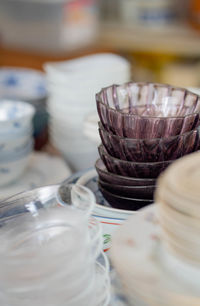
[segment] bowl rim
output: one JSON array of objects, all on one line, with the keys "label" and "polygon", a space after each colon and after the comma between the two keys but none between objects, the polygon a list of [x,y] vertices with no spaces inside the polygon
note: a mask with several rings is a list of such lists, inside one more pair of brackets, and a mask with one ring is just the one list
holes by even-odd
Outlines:
[{"label": "bowl rim", "polygon": [[[105,182],[99,178],[98,183],[100,184],[102,183],[108,186],[123,188],[134,190],[135,189],[141,189],[141,190],[145,188],[152,188],[157,186],[155,185],[146,185],[142,186],[142,185],[137,186],[133,186],[119,185],[112,184]],[[102,188],[104,188],[103,186]]]},{"label": "bowl rim", "polygon": [[34,115],[36,111],[34,106],[30,104],[27,102],[22,101],[18,100],[6,99],[0,99],[0,106],[4,104],[7,105],[19,107],[24,109],[24,113],[19,115],[14,118],[12,118],[0,119],[0,125],[3,124],[11,122],[14,122],[19,120],[21,121],[26,118],[30,120]]},{"label": "bowl rim", "polygon": [[200,111],[191,113],[184,116],[170,116],[166,117],[160,116],[144,116],[131,114],[122,112],[121,109],[117,110],[116,109],[111,107],[102,101],[101,96],[100,98],[101,93],[102,93],[108,89],[113,88],[125,86],[128,86],[129,84],[144,85],[150,85],[150,84],[154,85],[158,87],[164,87],[178,90],[183,91],[186,93],[188,93],[197,97],[195,98],[200,100],[200,95],[196,94],[193,92],[185,88],[173,86],[168,84],[157,83],[149,82],[133,82],[129,81],[131,82],[127,82],[120,85],[118,84],[114,84],[110,86],[102,88],[95,96],[97,105],[98,104],[101,104],[107,108],[108,110],[120,115],[120,116],[125,117],[135,117],[141,119],[157,119],[162,120],[177,119],[181,119],[186,118],[192,116],[199,115],[200,113]]},{"label": "bowl rim", "polygon": [[[94,168],[90,169],[84,171],[80,177],[79,176],[75,184],[79,184],[85,186],[86,183],[91,179],[98,176],[97,172]],[[96,202],[95,208],[106,211],[110,213],[115,213],[122,214],[128,216],[132,215],[136,213],[136,211],[125,210],[114,208],[110,206],[108,206],[102,205]],[[95,209],[94,207],[94,211],[93,215],[101,217],[100,215],[96,214]],[[117,218],[117,220],[119,216],[117,217],[106,217],[107,218],[115,219]],[[105,217],[104,215],[103,218],[105,218]],[[86,180],[87,178],[87,182]],[[97,185],[98,187],[98,184]]]},{"label": "bowl rim", "polygon": [[123,164],[126,163],[130,165],[132,164],[133,165],[150,165],[152,166],[157,165],[170,164],[176,160],[170,160],[155,162],[137,162],[122,160],[114,157],[107,153],[107,152],[104,146],[101,144],[98,148],[98,150],[101,157],[100,151],[101,152],[103,149],[103,154],[108,156],[109,159],[114,160]]},{"label": "bowl rim", "polygon": [[102,122],[100,120],[98,123],[99,134],[101,131],[106,134],[112,137],[112,138],[116,138],[117,140],[130,141],[135,141],[139,142],[144,141],[160,141],[158,142],[165,140],[172,140],[177,138],[177,139],[182,137],[186,137],[187,135],[192,134],[196,131],[199,131],[200,133],[200,125],[197,127],[191,130],[184,133],[173,136],[166,137],[162,137],[158,138],[159,137],[153,138],[136,138],[124,137],[117,135],[116,135],[111,132],[106,130],[103,126]]},{"label": "bowl rim", "polygon": [[[124,176],[117,174],[109,172],[106,167],[104,163],[101,158],[98,158],[96,162],[95,161],[95,166],[97,173],[99,169],[101,171],[105,173],[107,174],[105,175],[108,175],[116,177],[120,179],[120,178],[124,180],[125,179],[126,181],[126,179],[140,182],[145,181],[143,180],[150,182],[150,181],[155,182],[156,180],[157,179],[149,178],[143,178],[145,179],[140,178],[136,178],[132,177]],[[105,168],[106,169],[102,169],[98,167],[98,163],[101,162],[102,162],[102,163]]]},{"label": "bowl rim", "polygon": [[120,195],[115,195],[115,194],[111,192],[106,190],[106,189],[102,187],[98,184],[99,190],[102,192],[101,190],[103,190],[103,192],[105,191],[106,193],[112,197],[119,199],[133,201],[144,202],[149,203],[153,203],[153,198],[152,200],[146,199],[141,199],[133,198],[118,196]]}]

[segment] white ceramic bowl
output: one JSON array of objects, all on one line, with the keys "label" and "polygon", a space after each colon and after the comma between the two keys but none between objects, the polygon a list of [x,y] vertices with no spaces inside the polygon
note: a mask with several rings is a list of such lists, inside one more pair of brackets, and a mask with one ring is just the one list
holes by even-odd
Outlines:
[{"label": "white ceramic bowl", "polygon": [[[69,80],[81,80],[83,81],[92,75],[96,74],[97,75],[104,76],[111,71],[121,72],[125,71],[126,73],[130,72],[130,66],[129,62],[122,57],[114,54],[108,53],[103,53],[99,54],[91,55],[68,61],[64,61],[55,63],[47,63],[45,66],[45,70],[47,74],[60,82],[65,82]],[[90,69],[87,68],[90,67]]]},{"label": "white ceramic bowl", "polygon": [[23,68],[4,67],[0,69],[0,99],[16,99],[23,100],[29,102],[34,102],[40,100],[45,99],[46,95],[47,95],[46,90],[46,86],[45,77],[43,73],[39,71],[31,69]]},{"label": "white ceramic bowl", "polygon": [[21,152],[15,155],[13,154],[7,157],[8,158],[4,157],[0,159],[0,187],[5,186],[13,182],[19,178],[22,175],[26,168],[30,159],[32,150],[32,142],[31,142],[24,151]]},{"label": "white ceramic bowl", "polygon": [[4,133],[13,133],[21,131],[19,130],[23,131],[30,128],[34,114],[35,114],[35,110],[33,106],[27,103],[23,102],[7,100],[4,100],[0,101],[0,136]]},{"label": "white ceramic bowl", "polygon": [[95,146],[94,149],[86,150],[81,150],[81,148],[74,150],[73,148],[68,150],[62,150],[60,147],[59,149],[63,156],[66,160],[70,167],[75,171],[79,171],[84,170],[93,166],[97,157],[98,157],[98,152]]},{"label": "white ceramic bowl", "polygon": [[1,154],[6,152],[9,153],[13,152],[14,153],[19,151],[27,145],[30,141],[32,137],[33,131],[33,129],[31,128],[26,129],[28,130],[24,130],[14,133],[0,133],[0,157],[1,155]]}]

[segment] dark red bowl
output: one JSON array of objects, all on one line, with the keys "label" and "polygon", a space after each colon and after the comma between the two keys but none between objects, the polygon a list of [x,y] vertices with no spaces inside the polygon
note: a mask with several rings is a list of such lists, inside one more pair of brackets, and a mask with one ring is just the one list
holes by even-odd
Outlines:
[{"label": "dark red bowl", "polygon": [[174,136],[185,133],[196,128],[199,124],[200,116],[200,97],[197,95],[187,90],[163,84],[149,83],[137,83],[132,82],[122,85],[115,85],[102,89],[96,96],[97,108],[100,119],[105,129],[110,132],[119,136],[131,138],[145,139],[154,138],[158,138]]},{"label": "dark red bowl", "polygon": [[160,161],[173,160],[198,150],[200,147],[200,127],[186,133],[179,135],[165,138],[145,139],[137,139],[120,137],[111,133],[106,131],[103,127],[101,123],[99,123],[99,133],[103,144],[106,149],[111,156],[124,160],[130,161],[141,162],[155,162]]},{"label": "dark red bowl", "polygon": [[99,179],[99,184],[101,187],[107,191],[119,196],[131,198],[146,199],[153,200],[153,197],[156,186],[127,186],[110,184]]},{"label": "dark red bowl", "polygon": [[157,178],[173,161],[151,162],[153,163],[147,162],[134,162],[126,161],[115,158],[108,154],[105,148],[102,145],[98,147],[100,156],[109,172],[118,174],[123,176],[127,176],[139,178]]},{"label": "dark red bowl", "polygon": [[119,196],[107,191],[99,185],[99,189],[102,193],[104,197],[110,205],[114,208],[120,209],[129,210],[135,211],[140,209],[144,207],[153,203],[153,201],[152,200],[140,199],[124,197]]},{"label": "dark red bowl", "polygon": [[152,186],[156,185],[156,179],[141,178],[137,178],[125,176],[118,175],[110,172],[106,169],[106,167],[101,159],[98,159],[96,162],[95,167],[100,179],[105,182],[115,185],[136,186]]}]

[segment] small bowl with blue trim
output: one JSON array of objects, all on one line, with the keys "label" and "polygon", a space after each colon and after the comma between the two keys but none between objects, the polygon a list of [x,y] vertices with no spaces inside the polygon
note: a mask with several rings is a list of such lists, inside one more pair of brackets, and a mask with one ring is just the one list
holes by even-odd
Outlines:
[{"label": "small bowl with blue trim", "polygon": [[0,100],[0,136],[5,133],[20,133],[20,132],[24,133],[24,131],[31,128],[32,126],[32,120],[35,113],[35,110],[33,106],[25,102],[8,100]]},{"label": "small bowl with blue trim", "polygon": [[6,186],[7,185],[13,182],[19,178],[24,172],[26,169],[28,165],[29,159],[30,159],[33,147],[33,141],[31,140],[26,146],[17,152],[13,153],[13,152],[8,153],[10,154],[1,154],[0,163],[0,187]]}]

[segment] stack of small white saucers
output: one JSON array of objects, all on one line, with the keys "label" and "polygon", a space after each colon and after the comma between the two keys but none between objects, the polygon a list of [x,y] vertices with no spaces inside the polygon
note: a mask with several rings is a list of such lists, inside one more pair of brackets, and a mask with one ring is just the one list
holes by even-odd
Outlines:
[{"label": "stack of small white saucers", "polygon": [[35,112],[34,107],[24,102],[11,101],[7,100],[2,100],[0,103],[0,186],[4,186],[18,179],[22,175],[26,168],[28,164],[31,153],[33,148],[32,129],[32,120]]},{"label": "stack of small white saucers", "polygon": [[48,109],[50,116],[50,138],[52,143],[63,155],[69,163],[72,168],[77,171],[93,166],[94,162],[98,155],[96,144],[89,140],[84,134],[84,120],[89,114],[96,110],[95,94],[101,88],[113,83],[122,83],[130,80],[130,64],[122,57],[112,54],[100,54],[88,56],[64,62],[48,63],[45,66],[47,76],[49,96],[48,105]]},{"label": "stack of small white saucers", "polygon": [[196,306],[200,305],[200,293],[199,289],[200,279],[200,241],[199,237],[200,229],[199,223],[200,213],[199,207],[200,201],[199,177],[200,179],[200,153],[198,152],[182,158],[169,167],[158,180],[158,188],[155,196],[157,204],[147,207],[139,212],[120,228],[113,239],[113,245],[111,249],[111,255],[113,263],[122,281],[124,290],[129,300],[130,305],[149,306],[172,306],[176,305],[187,306]]}]

